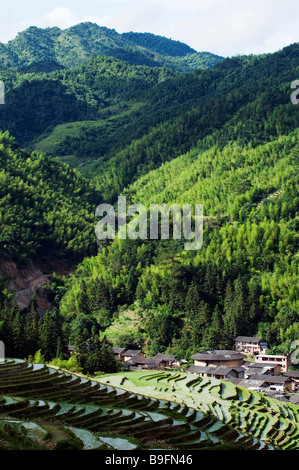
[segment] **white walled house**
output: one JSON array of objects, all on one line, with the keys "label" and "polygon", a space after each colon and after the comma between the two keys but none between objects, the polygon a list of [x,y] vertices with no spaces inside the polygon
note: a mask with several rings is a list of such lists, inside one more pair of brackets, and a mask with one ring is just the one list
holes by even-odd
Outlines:
[{"label": "white walled house", "polygon": [[235,338],[235,350],[239,352],[243,352],[247,354],[252,354],[265,353],[268,348],[268,344],[267,343],[264,339],[260,337],[255,337],[239,336]]},{"label": "white walled house", "polygon": [[275,364],[280,366],[281,370],[281,372],[287,372],[289,367],[291,364],[290,355],[287,354],[283,355],[270,355],[260,354],[255,357],[255,362],[257,363],[261,363],[265,365],[270,364]]},{"label": "white walled house", "polygon": [[126,350],[120,355],[122,355],[124,362],[131,360],[134,358],[141,358],[145,357],[145,354],[140,350]]}]

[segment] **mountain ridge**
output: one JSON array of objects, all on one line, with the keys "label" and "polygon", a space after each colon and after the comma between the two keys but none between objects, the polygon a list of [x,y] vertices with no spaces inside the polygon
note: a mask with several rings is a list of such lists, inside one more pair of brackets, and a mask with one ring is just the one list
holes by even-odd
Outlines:
[{"label": "mountain ridge", "polygon": [[12,40],[5,44],[0,42],[0,65],[21,70],[35,63],[44,62],[56,63],[60,66],[67,67],[80,65],[92,57],[103,54],[127,61],[133,65],[145,65],[155,67],[167,67],[182,72],[199,68],[208,68],[224,58],[208,52],[198,52],[181,42],[148,33],[119,33],[115,30],[100,26],[94,23],[87,22],[78,24],[66,29],[61,29],[57,27],[41,28],[32,26],[21,32]]},{"label": "mountain ridge", "polygon": [[[296,164],[298,153],[299,108],[291,104],[291,84],[298,71],[298,44],[291,45],[276,53],[236,57],[223,60],[210,69],[179,73],[168,68],[138,65],[104,54],[87,60],[84,35],[98,35],[104,31],[97,27],[89,34],[89,27],[79,25],[65,35],[69,39],[57,53],[73,52],[66,57],[66,67],[46,73],[25,73],[10,69],[2,70],[0,77],[7,85],[6,105],[0,108],[0,127],[23,141],[30,151],[21,150],[8,133],[0,134],[1,179],[3,188],[0,245],[3,254],[21,263],[41,256],[69,261],[76,270],[68,279],[55,279],[47,291],[54,306],[51,314],[64,324],[64,333],[57,333],[57,340],[73,344],[73,338],[88,340],[93,336],[104,337],[108,326],[126,309],[142,311],[146,320],[129,338],[117,337],[118,345],[130,343],[150,354],[166,351],[188,359],[200,348],[227,349],[238,334],[264,337],[279,352],[288,352],[292,341],[298,337],[298,228]],[[182,240],[116,240],[98,244],[95,235],[95,207],[102,202],[113,204],[123,192],[130,202],[203,203],[207,209],[204,221],[204,245],[199,253],[184,253]],[[10,345],[12,355],[24,355],[21,342],[22,328],[28,329],[24,315],[11,309],[10,299],[0,277],[3,331],[17,331]],[[80,49],[79,57],[84,63],[75,67],[68,66]],[[107,38],[106,51],[119,35],[115,31]],[[25,62],[33,59],[30,46],[24,53]],[[34,341],[33,351],[40,349],[39,342]],[[80,173],[61,162],[70,162]],[[117,52],[125,52],[120,41]],[[29,314],[36,312],[32,301]],[[143,40],[151,42],[153,36],[145,36]],[[47,353],[51,359],[58,349]],[[163,46],[157,38],[156,50]],[[29,41],[36,28],[28,32]],[[135,54],[143,49],[129,49]],[[54,40],[59,31],[51,32]]]}]

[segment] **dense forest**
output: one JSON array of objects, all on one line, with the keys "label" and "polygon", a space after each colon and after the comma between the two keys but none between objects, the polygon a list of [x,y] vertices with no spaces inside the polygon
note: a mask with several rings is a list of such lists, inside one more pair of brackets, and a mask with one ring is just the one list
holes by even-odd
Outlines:
[{"label": "dense forest", "polygon": [[0,128],[9,131],[21,145],[56,157],[76,168],[85,176],[92,180],[107,202],[114,201],[116,196],[134,180],[165,162],[187,152],[200,142],[206,150],[213,144],[222,148],[233,139],[243,145],[257,145],[276,138],[299,126],[297,109],[290,101],[290,85],[296,75],[299,44],[294,44],[274,54],[240,57],[223,60],[209,70],[198,70],[185,74],[178,74],[166,68],[135,66],[111,57],[101,56],[89,60],[79,67],[45,73],[26,73],[7,70],[0,72],[0,79],[6,83],[6,106],[0,108]]},{"label": "dense forest", "polygon": [[134,332],[136,343],[145,341],[151,355],[165,349],[182,355],[191,354],[200,348],[231,348],[237,335],[260,335],[284,352],[298,335],[298,166],[299,152],[297,131],[273,142],[253,148],[232,144],[221,150],[214,148],[200,153],[195,157],[195,151],[172,161],[139,180],[128,190],[135,200],[147,206],[149,202],[160,204],[166,201],[173,203],[204,203],[204,246],[198,251],[184,251],[182,240],[157,241],[131,240],[118,240],[96,257],[87,259],[77,268],[76,274],[67,281],[68,289],[60,304],[60,312],[67,320],[80,315],[84,304],[105,329],[114,318],[115,310],[125,305],[145,309],[147,322]]},{"label": "dense forest", "polygon": [[[8,130],[16,136],[20,144],[32,147],[35,140],[39,142],[34,148],[45,151],[54,155],[64,155],[68,153],[80,156],[87,156],[92,157],[106,154],[109,148],[114,148],[120,140],[114,128],[129,120],[129,113],[142,105],[146,98],[144,93],[155,85],[176,74],[167,69],[142,66],[133,66],[125,62],[106,56],[99,56],[78,67],[46,73],[27,73],[4,70],[0,72],[0,76],[6,87],[6,106],[0,110],[0,121],[2,129]],[[64,135],[57,138],[57,132],[56,127],[64,128]],[[124,143],[129,141],[127,136],[123,133]],[[22,100],[22,107],[21,111],[19,105]],[[87,131],[82,132],[83,128]]]},{"label": "dense forest", "polygon": [[148,34],[129,33],[119,34],[113,29],[102,27],[90,22],[84,22],[64,30],[57,27],[45,28],[30,27],[24,31],[19,33],[16,38],[6,44],[0,44],[0,65],[9,68],[34,72],[41,71],[47,72],[55,69],[68,68],[83,64],[87,59],[100,55],[107,55],[127,62],[133,65],[144,65],[152,67],[165,67],[182,72],[187,72],[196,68],[210,68],[223,58],[208,52],[198,52],[183,43],[160,36]]},{"label": "dense forest", "polygon": [[[2,68],[0,75],[6,86],[6,105],[0,107],[0,249],[1,259],[13,260],[21,267],[30,259],[60,259],[72,266],[72,273],[64,278],[53,274],[53,282],[43,288],[52,308],[42,317],[38,316],[34,295],[28,308],[19,312],[6,278],[0,278],[0,337],[5,343],[8,355],[21,358],[39,354],[46,361],[67,358],[67,344],[75,345],[81,352],[81,369],[85,371],[118,370],[109,345],[142,348],[149,355],[167,352],[189,360],[192,354],[203,349],[231,348],[237,335],[263,336],[269,343],[272,351],[287,352],[299,333],[298,262],[298,220],[299,107],[290,103],[291,83],[297,76],[299,45],[295,44],[273,54],[236,57],[219,61],[210,56],[201,55],[184,44],[149,34],[126,33],[122,34],[84,23],[68,30],[31,28],[0,49]],[[121,193],[131,203],[143,204],[149,212],[151,204],[203,204],[204,214],[203,247],[197,251],[185,251],[184,240],[97,240],[95,208],[101,203],[115,203]],[[137,319],[134,328],[119,323],[128,311]]]},{"label": "dense forest", "polygon": [[0,256],[14,260],[19,264],[24,263],[27,258],[46,257],[64,258],[73,261],[77,261],[88,255],[97,253],[97,246],[93,238],[94,226],[94,207],[100,200],[100,195],[79,173],[64,165],[57,160],[36,152],[27,152],[19,148],[14,139],[6,132],[0,134],[0,163],[1,167],[0,206],[1,221],[0,232]]}]

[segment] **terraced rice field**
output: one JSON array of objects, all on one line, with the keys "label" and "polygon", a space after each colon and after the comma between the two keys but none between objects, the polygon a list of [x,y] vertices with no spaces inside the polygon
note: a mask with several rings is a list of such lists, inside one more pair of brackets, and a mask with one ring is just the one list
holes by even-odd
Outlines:
[{"label": "terraced rice field", "polygon": [[35,365],[20,361],[8,360],[0,366],[0,440],[3,423],[13,423],[26,429],[31,437],[56,444],[70,434],[80,442],[82,449],[118,449],[123,450],[146,449],[171,449],[182,450],[205,449],[244,449],[248,450],[299,449],[299,407],[288,403],[283,403],[258,393],[243,389],[231,383],[212,379],[201,378],[196,375],[170,372],[131,372],[103,377],[98,380],[92,380],[42,365]]}]

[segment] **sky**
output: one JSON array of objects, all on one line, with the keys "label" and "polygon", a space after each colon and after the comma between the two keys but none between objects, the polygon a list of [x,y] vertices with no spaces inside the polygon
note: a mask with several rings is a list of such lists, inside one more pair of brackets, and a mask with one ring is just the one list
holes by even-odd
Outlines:
[{"label": "sky", "polygon": [[274,52],[299,40],[299,0],[83,0],[51,0],[44,2],[37,0],[0,0],[0,42],[6,43],[29,26],[48,27],[57,26],[64,29],[84,21],[90,21],[115,30],[120,33],[131,31],[138,32],[149,32],[184,42],[198,51],[207,51],[226,57],[241,54],[254,54]]}]

